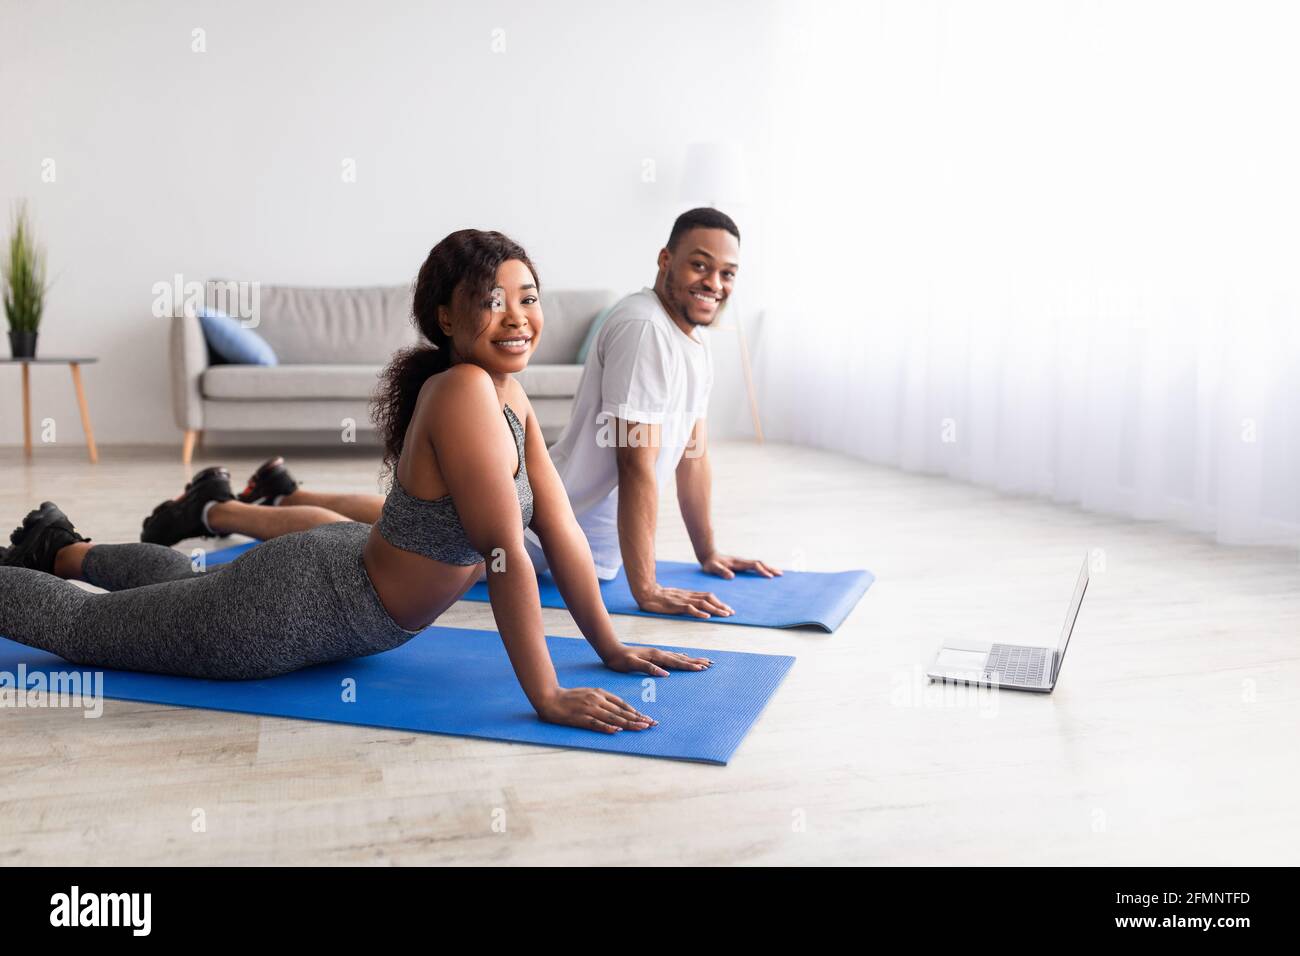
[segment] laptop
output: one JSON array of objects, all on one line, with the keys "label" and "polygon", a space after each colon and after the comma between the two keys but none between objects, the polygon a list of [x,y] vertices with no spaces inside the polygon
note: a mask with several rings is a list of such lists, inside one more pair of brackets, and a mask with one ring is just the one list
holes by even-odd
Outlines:
[{"label": "laptop", "polygon": [[931,681],[953,682],[1027,691],[1049,693],[1053,690],[1059,677],[1065,654],[1089,580],[1089,561],[1085,555],[1057,647],[1034,646],[952,640],[945,642],[938,652],[927,673]]}]

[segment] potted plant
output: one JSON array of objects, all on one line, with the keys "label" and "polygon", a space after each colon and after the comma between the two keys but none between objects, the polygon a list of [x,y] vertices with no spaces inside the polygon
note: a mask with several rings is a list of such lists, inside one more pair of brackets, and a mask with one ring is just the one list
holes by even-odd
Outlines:
[{"label": "potted plant", "polygon": [[14,230],[9,242],[8,253],[0,264],[4,282],[4,306],[9,328],[9,338],[13,358],[35,358],[37,333],[43,310],[45,294],[47,290],[45,252],[34,241],[28,219],[26,205],[20,202],[14,212]]}]

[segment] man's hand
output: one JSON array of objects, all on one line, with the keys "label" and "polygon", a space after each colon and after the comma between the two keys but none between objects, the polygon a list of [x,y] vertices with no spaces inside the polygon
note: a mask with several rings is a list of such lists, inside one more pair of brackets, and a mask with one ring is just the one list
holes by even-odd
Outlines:
[{"label": "man's hand", "polygon": [[606,666],[615,671],[622,672],[642,672],[658,677],[669,677],[668,670],[678,670],[701,671],[707,669],[713,662],[706,658],[690,657],[683,654],[653,647],[623,645],[603,658]]},{"label": "man's hand", "polygon": [[633,595],[640,609],[652,613],[689,615],[694,617],[707,619],[713,616],[729,616],[735,612],[710,592],[693,591],[674,588],[666,588],[654,583],[652,587],[634,591]]},{"label": "man's hand", "polygon": [[737,572],[752,572],[766,578],[770,578],[782,575],[782,571],[757,560],[741,558],[715,553],[707,558],[700,561],[701,568],[706,572],[727,579],[732,579]]}]

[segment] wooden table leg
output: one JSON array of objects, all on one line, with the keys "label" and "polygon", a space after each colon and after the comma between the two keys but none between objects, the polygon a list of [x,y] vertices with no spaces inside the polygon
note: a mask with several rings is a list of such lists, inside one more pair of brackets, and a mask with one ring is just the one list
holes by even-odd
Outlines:
[{"label": "wooden table leg", "polygon": [[30,414],[30,364],[25,362],[22,366],[22,394],[24,449],[25,457],[30,458],[32,454],[31,425]]},{"label": "wooden table leg", "polygon": [[78,363],[69,363],[77,397],[90,460],[92,464],[97,463],[98,459],[97,449],[95,444],[94,437]]}]

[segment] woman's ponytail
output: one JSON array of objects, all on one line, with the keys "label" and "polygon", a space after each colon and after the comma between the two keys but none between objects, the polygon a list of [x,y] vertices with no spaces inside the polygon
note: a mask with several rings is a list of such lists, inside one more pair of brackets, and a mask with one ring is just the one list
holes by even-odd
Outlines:
[{"label": "woman's ponytail", "polygon": [[390,471],[394,468],[401,452],[405,433],[413,415],[420,391],[425,381],[431,376],[445,370],[449,365],[449,349],[445,346],[438,348],[423,344],[398,351],[384,373],[381,384],[372,403],[372,417],[384,444],[384,468]]}]

